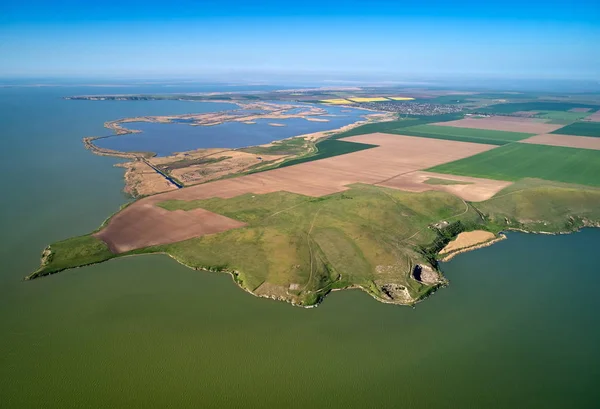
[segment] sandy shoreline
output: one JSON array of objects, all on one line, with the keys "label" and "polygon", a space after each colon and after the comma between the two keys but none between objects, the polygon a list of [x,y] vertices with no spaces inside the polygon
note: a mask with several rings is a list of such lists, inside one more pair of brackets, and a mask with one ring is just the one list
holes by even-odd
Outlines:
[{"label": "sandy shoreline", "polygon": [[475,250],[493,245],[494,244],[507,238],[504,234],[500,233],[497,237],[491,240],[478,244],[456,250],[448,254],[441,259],[440,260],[441,262],[445,262],[449,261],[457,255]]}]

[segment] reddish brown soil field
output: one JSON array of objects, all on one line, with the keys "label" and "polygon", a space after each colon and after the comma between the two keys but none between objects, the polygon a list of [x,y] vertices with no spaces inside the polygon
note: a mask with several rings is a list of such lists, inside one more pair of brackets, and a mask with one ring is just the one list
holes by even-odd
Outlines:
[{"label": "reddish brown soil field", "polygon": [[573,108],[568,111],[570,112],[588,112],[592,109],[590,108]]},{"label": "reddish brown soil field", "polygon": [[459,120],[436,123],[434,125],[481,129],[495,130],[515,132],[531,133],[534,134],[549,133],[564,126],[559,124],[553,124],[545,123],[544,120],[532,118],[513,117],[501,116],[492,116],[494,117],[476,118],[466,118]]},{"label": "reddish brown soil field", "polygon": [[[419,171],[415,171],[378,184],[380,186],[395,188],[402,190],[416,192],[421,192],[429,190],[435,190],[444,191],[460,197],[465,200],[474,202],[486,200],[492,197],[501,190],[513,183],[511,182],[502,181],[487,179],[450,175]],[[429,179],[442,179],[454,182],[464,182],[464,184],[432,184],[424,183]]]},{"label": "reddish brown soil field", "polygon": [[600,150],[600,138],[594,137],[577,136],[571,135],[549,134],[539,134],[521,141],[519,142],[525,143],[546,145],[578,148]]},{"label": "reddish brown soil field", "polygon": [[154,205],[152,201],[143,202],[147,199],[143,199],[127,208],[113,217],[108,226],[94,235],[106,242],[113,253],[120,253],[139,248],[179,241],[206,234],[216,233],[244,226],[244,223],[202,209],[169,211]]},{"label": "reddish brown soil field", "polygon": [[[379,145],[374,148],[339,156],[260,173],[207,183],[148,197],[135,202],[113,217],[105,228],[95,235],[107,243],[113,252],[121,252],[153,245],[171,243],[206,234],[215,233],[242,226],[240,222],[203,210],[170,212],[154,205],[167,200],[191,200],[215,197],[228,198],[247,193],[263,194],[278,191],[286,191],[316,197],[346,190],[349,184],[358,183],[381,184],[385,186],[387,182],[404,174],[467,157],[496,147],[490,145],[377,133],[351,137],[344,140]],[[466,192],[474,184],[462,186]],[[401,184],[396,186],[391,182],[390,187],[403,188]],[[428,190],[438,188],[427,184]],[[447,190],[447,185],[439,190]]]}]

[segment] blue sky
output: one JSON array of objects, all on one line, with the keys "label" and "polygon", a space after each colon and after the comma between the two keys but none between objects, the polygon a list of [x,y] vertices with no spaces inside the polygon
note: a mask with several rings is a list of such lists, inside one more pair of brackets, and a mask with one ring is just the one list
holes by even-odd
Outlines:
[{"label": "blue sky", "polygon": [[0,76],[106,76],[151,78],[174,76],[203,78],[251,75],[267,78],[271,75],[296,74],[326,75],[331,78],[372,76],[385,79],[424,78],[443,76],[479,76],[486,77],[600,79],[600,1],[464,1],[460,2],[424,1],[303,1],[291,2],[179,1],[175,2],[137,1],[16,1],[0,0]]}]

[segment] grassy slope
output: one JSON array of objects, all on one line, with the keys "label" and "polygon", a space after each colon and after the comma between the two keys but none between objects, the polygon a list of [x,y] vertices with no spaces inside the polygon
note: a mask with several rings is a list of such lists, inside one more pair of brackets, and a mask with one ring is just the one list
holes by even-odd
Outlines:
[{"label": "grassy slope", "polygon": [[600,122],[578,122],[571,124],[552,132],[552,133],[557,134],[572,135],[581,136],[596,137],[600,137]]},{"label": "grassy slope", "polygon": [[489,222],[501,226],[523,229],[529,231],[562,232],[571,231],[587,225],[597,224],[600,220],[600,189],[591,187],[552,182],[535,179],[523,179],[500,192],[489,200],[475,204],[478,210],[487,216]]},{"label": "grassy slope", "polygon": [[[332,289],[358,285],[376,297],[384,300],[405,303],[411,300],[389,298],[381,290],[387,283],[405,286],[413,301],[429,293],[434,288],[415,281],[410,274],[415,263],[435,263],[436,253],[455,235],[464,230],[484,229],[496,233],[507,228],[554,232],[574,230],[583,226],[600,223],[600,189],[524,178],[488,201],[466,204],[457,197],[441,192],[411,193],[367,185],[353,185],[349,191],[317,199],[285,192],[257,195],[245,195],[234,198],[163,202],[161,206],[170,210],[188,210],[200,207],[249,223],[246,227],[166,245],[137,250],[123,255],[165,252],[192,268],[232,272],[236,280],[243,288],[260,295],[268,295],[305,305],[315,304]],[[51,246],[53,258],[30,278],[55,272],[68,268],[100,262],[115,257],[102,242],[90,236],[82,236],[56,243]],[[439,234],[428,225],[445,219],[459,229]]]},{"label": "grassy slope", "polygon": [[[357,285],[370,289],[374,295],[381,296],[379,288],[385,284],[394,283],[408,287],[412,297],[417,299],[431,288],[408,278],[413,264],[426,261],[414,246],[429,243],[436,236],[426,225],[463,212],[466,207],[461,200],[448,194],[437,192],[417,194],[364,185],[356,185],[350,191],[315,199],[283,192],[230,199],[213,199],[191,203],[177,202],[164,203],[163,207],[170,209],[186,209],[197,206],[248,222],[248,227],[161,247],[189,266],[210,267],[239,271],[238,279],[245,288],[255,291],[265,282],[279,287],[284,294],[291,284],[298,284],[300,289],[292,298],[297,302],[311,303],[334,287]],[[476,219],[476,212],[469,211],[462,217]],[[377,266],[389,266],[384,272],[378,271]]]},{"label": "grassy slope", "polygon": [[529,133],[511,132],[492,130],[477,129],[432,125],[417,125],[394,130],[394,133],[400,133],[405,135],[441,139],[490,144],[498,145],[502,145],[527,138],[534,135]]},{"label": "grassy slope", "polygon": [[428,170],[433,172],[514,181],[524,178],[537,178],[561,182],[595,186],[600,186],[600,151],[540,145],[513,143],[467,158],[433,167]]},{"label": "grassy slope", "polygon": [[49,246],[51,253],[47,260],[47,263],[42,265],[37,271],[31,274],[28,278],[34,278],[59,272],[66,269],[98,263],[109,259],[115,257],[110,251],[104,242],[90,235],[85,235],[57,242]]}]

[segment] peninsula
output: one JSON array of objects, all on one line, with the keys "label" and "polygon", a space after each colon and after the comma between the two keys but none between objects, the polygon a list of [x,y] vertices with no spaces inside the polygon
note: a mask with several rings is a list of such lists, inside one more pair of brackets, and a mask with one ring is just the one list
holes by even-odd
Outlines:
[{"label": "peninsula", "polygon": [[[447,283],[439,264],[459,253],[498,242],[508,230],[558,234],[600,225],[600,129],[598,101],[562,101],[544,96],[504,98],[482,93],[434,95],[425,104],[452,103],[458,107],[440,114],[419,112],[424,106],[421,98],[399,97],[398,104],[422,104],[415,115],[390,110],[393,95],[407,94],[398,90],[378,93],[353,91],[337,92],[345,109],[360,103],[388,105],[387,114],[375,114],[339,130],[295,137],[265,145],[226,150],[206,149],[159,158],[145,152],[129,153],[102,150],[94,145],[94,139],[85,139],[86,146],[96,153],[129,157],[126,177],[129,191],[139,197],[108,219],[96,232],[51,244],[43,251],[41,267],[26,278],[30,279],[127,255],[163,253],[194,269],[227,272],[241,288],[253,294],[307,307],[316,305],[333,290],[360,288],[381,302],[413,305]],[[248,123],[258,119],[254,114],[211,113],[194,115],[127,118],[105,124],[116,136],[135,131],[122,126],[132,122],[168,122],[189,119],[195,126],[234,121]],[[281,120],[288,116],[326,120],[319,106],[299,108],[290,100],[288,106],[254,101],[252,107],[266,112],[260,119]],[[161,186],[156,180],[172,178],[169,186]]]}]

